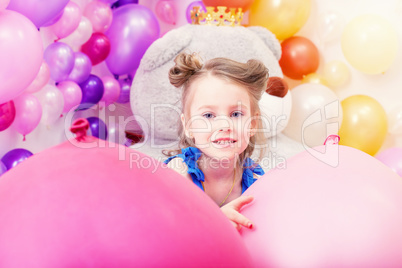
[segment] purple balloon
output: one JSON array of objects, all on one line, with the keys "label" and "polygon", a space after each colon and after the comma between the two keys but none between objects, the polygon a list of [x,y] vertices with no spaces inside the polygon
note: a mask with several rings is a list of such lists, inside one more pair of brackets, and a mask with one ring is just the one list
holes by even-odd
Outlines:
[{"label": "purple balloon", "polygon": [[7,170],[7,169],[3,162],[1,160],[0,163],[0,176],[6,172]]},{"label": "purple balloon", "polygon": [[49,45],[45,50],[44,55],[44,59],[48,65],[50,71],[50,75],[53,80],[57,82],[62,81],[67,79],[74,66],[74,52],[69,45],[61,42],[56,42]]},{"label": "purple balloon", "polygon": [[126,78],[124,79],[119,79],[120,89],[120,93],[119,97],[116,102],[121,103],[128,103],[130,99],[130,91],[132,83],[132,79],[130,78]]},{"label": "purple balloon", "polygon": [[6,129],[11,125],[15,118],[15,106],[13,101],[11,99],[11,101],[1,104],[0,105],[0,131],[2,131]]},{"label": "purple balloon", "polygon": [[376,158],[387,166],[389,167],[400,176],[402,177],[402,148],[394,147],[385,150],[377,154],[375,157]]},{"label": "purple balloon", "polygon": [[91,72],[92,68],[92,64],[90,59],[85,53],[81,52],[75,52],[74,55],[74,65],[72,70],[68,76],[67,80],[70,80],[75,82],[79,84],[80,83],[84,82],[89,76]]},{"label": "purple balloon", "polygon": [[139,67],[140,61],[148,47],[159,37],[160,31],[160,27],[157,19],[153,12],[148,8],[144,6],[135,4],[128,4],[114,10],[112,23],[106,34],[110,40],[111,49],[106,61],[107,66],[111,73],[117,75],[128,74]]},{"label": "purple balloon", "polygon": [[206,8],[203,2],[201,1],[195,1],[191,3],[190,3],[187,8],[186,11],[186,17],[188,22],[191,23],[192,23],[191,14],[191,12],[195,6],[201,6],[200,11],[206,12]]},{"label": "purple balloon", "polygon": [[114,2],[111,7],[112,8],[117,8],[124,5],[129,4],[138,4],[138,0],[120,0],[115,2]]},{"label": "purple balloon", "polygon": [[62,12],[64,8],[70,0],[53,0],[49,1],[39,0],[11,0],[7,8],[7,9],[16,11],[20,13],[31,20],[35,25],[38,28],[42,26],[56,17]]},{"label": "purple balloon", "polygon": [[107,138],[108,133],[107,132],[107,127],[105,123],[100,119],[97,117],[88,117],[87,119],[89,123],[89,127],[90,135],[91,135],[100,139],[106,140]]},{"label": "purple balloon", "polygon": [[4,155],[1,159],[1,160],[4,164],[6,166],[7,170],[9,170],[17,165],[29,157],[33,155],[33,153],[32,153],[26,149],[19,148],[11,150]]},{"label": "purple balloon", "polygon": [[80,110],[85,110],[89,108],[98,103],[101,99],[104,93],[104,86],[102,81],[98,76],[91,74],[90,74],[88,78],[83,82],[79,84],[80,87],[82,91],[82,98],[81,103],[78,107],[77,109]]}]

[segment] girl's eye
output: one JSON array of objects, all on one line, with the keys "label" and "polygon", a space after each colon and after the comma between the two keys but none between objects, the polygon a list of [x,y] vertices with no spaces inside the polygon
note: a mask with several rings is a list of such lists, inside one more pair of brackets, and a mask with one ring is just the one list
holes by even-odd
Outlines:
[{"label": "girl's eye", "polygon": [[211,113],[205,113],[202,115],[204,118],[211,119],[215,116]]},{"label": "girl's eye", "polygon": [[234,117],[239,117],[243,115],[243,113],[239,111],[234,111],[236,112],[233,112],[231,116]]}]

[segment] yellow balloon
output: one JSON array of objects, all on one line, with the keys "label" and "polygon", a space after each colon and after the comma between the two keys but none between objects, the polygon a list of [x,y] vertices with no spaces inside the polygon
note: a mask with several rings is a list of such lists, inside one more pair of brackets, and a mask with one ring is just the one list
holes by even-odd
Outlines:
[{"label": "yellow balloon", "polygon": [[365,14],[357,17],[347,24],[342,34],[341,43],[343,53],[348,62],[355,68],[363,73],[372,74],[379,74],[385,72],[390,66],[396,57],[398,46],[398,37],[396,31],[390,22],[380,16],[371,14]]},{"label": "yellow balloon", "polygon": [[381,105],[376,100],[371,97],[363,95],[355,95],[347,98],[341,102],[343,113],[343,120],[339,132],[340,140],[339,144],[355,148],[374,156],[383,144],[387,133],[387,116],[385,111]]},{"label": "yellow balloon", "polygon": [[338,87],[346,84],[350,78],[350,73],[349,69],[345,63],[336,59],[325,64],[323,70],[323,76],[328,83],[329,87]]},{"label": "yellow balloon", "polygon": [[305,24],[310,14],[311,6],[311,0],[255,0],[250,9],[249,18],[249,26],[262,26],[274,33],[279,40],[283,40],[292,36],[299,31],[301,27]]},{"label": "yellow balloon", "polygon": [[301,82],[302,83],[308,83],[321,84],[327,86],[328,86],[328,83],[324,77],[316,73],[311,73],[309,74],[304,76]]}]

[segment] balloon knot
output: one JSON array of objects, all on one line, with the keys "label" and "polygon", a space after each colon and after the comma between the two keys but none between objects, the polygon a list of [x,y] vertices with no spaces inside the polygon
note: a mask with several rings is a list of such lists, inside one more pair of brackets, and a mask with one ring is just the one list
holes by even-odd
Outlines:
[{"label": "balloon knot", "polygon": [[334,145],[338,144],[340,140],[340,136],[336,135],[329,135],[326,139],[324,143],[325,146],[328,142],[329,145]]},{"label": "balloon knot", "polygon": [[23,135],[23,141],[26,141],[26,137],[27,136]]},{"label": "balloon knot", "polygon": [[84,118],[80,118],[76,120],[75,120],[70,128],[70,131],[75,134],[76,134],[76,139],[77,141],[81,141],[85,139],[87,131],[89,128],[89,122]]}]

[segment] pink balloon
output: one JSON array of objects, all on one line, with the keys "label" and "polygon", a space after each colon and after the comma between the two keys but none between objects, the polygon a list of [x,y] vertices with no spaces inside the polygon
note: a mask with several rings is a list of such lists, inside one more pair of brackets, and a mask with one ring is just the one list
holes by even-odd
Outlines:
[{"label": "pink balloon", "polygon": [[64,99],[63,94],[59,91],[57,87],[49,84],[42,89],[37,93],[35,95],[38,99],[41,104],[42,108],[42,112],[41,123],[45,125],[51,125],[55,123],[60,117],[63,111],[64,105]]},{"label": "pink balloon", "polygon": [[244,194],[255,196],[254,202],[243,210],[242,214],[254,222],[255,230],[242,229],[241,234],[257,267],[402,267],[402,180],[390,169],[371,156],[359,150],[350,147],[334,145],[315,147],[314,150],[305,151],[288,160],[285,164],[267,173],[251,186]]},{"label": "pink balloon", "polygon": [[102,81],[104,85],[104,93],[103,95],[100,103],[104,102],[104,106],[107,106],[117,101],[119,97],[120,93],[120,86],[119,81],[114,78],[110,76],[106,76],[101,78]]},{"label": "pink balloon", "polygon": [[85,7],[84,14],[91,22],[93,27],[93,31],[96,32],[104,32],[108,29],[112,22],[113,14],[111,9],[109,5],[105,3],[97,1],[92,1],[94,2],[91,2]]},{"label": "pink balloon", "polygon": [[72,111],[73,107],[75,109],[81,103],[82,97],[82,92],[80,86],[76,83],[72,81],[63,81],[59,83],[58,83],[57,87],[61,92],[63,94],[64,102],[64,106],[63,113],[67,113]]},{"label": "pink balloon", "polygon": [[34,95],[28,94],[22,94],[14,100],[15,107],[16,111],[15,119],[13,125],[18,132],[23,135],[25,140],[25,136],[31,132],[36,128],[40,121],[42,116],[42,108],[40,103],[38,99]]},{"label": "pink balloon", "polygon": [[79,50],[80,46],[89,40],[93,32],[92,26],[90,21],[89,20],[89,19],[84,16],[82,16],[79,24],[77,28],[69,35],[67,37],[60,40],[59,41],[67,44],[76,50]]},{"label": "pink balloon", "polygon": [[383,151],[377,154],[375,157],[376,158],[387,166],[389,167],[400,176],[402,177],[402,148],[394,147],[395,148],[390,148]]},{"label": "pink balloon", "polygon": [[5,9],[8,5],[10,1],[11,0],[0,0],[0,10],[1,10]]},{"label": "pink balloon", "polygon": [[164,22],[174,25],[176,24],[177,14],[173,1],[165,0],[162,0],[158,1],[155,7],[155,12],[159,19],[160,19]]},{"label": "pink balloon", "polygon": [[62,15],[59,20],[49,27],[54,34],[60,39],[65,37],[72,33],[78,27],[81,20],[81,11],[78,5],[74,2],[70,1],[65,7]]},{"label": "pink balloon", "polygon": [[59,14],[67,4],[70,0],[54,0],[50,1],[36,0],[11,0],[7,8],[7,9],[16,11],[20,13],[32,21],[35,25],[38,28],[42,26],[46,23],[51,20]]},{"label": "pink balloon", "polygon": [[105,60],[108,56],[111,48],[110,46],[110,42],[108,38],[105,34],[94,32],[91,37],[86,43],[82,45],[81,50],[83,52],[91,59],[92,65],[96,65],[100,63]]},{"label": "pink balloon", "polygon": [[9,101],[0,105],[0,131],[4,131],[5,130],[11,125],[15,118],[15,106],[13,101]]},{"label": "pink balloon", "polygon": [[4,10],[0,12],[0,99],[0,103],[4,103],[18,96],[35,78],[39,70],[42,63],[43,51],[42,41],[39,33],[35,26],[24,16],[16,12],[8,10]]},{"label": "pink balloon", "polygon": [[162,166],[149,156],[122,146],[88,136],[84,136],[89,125],[81,118],[73,129],[82,141],[73,139],[28,158],[21,164],[3,174],[0,180],[0,220],[0,247],[2,267],[29,267],[33,264],[38,267],[221,267],[251,267],[251,261],[247,250],[238,233],[212,200],[195,186],[191,181],[185,179],[174,171]]},{"label": "pink balloon", "polygon": [[49,82],[50,76],[50,72],[48,64],[44,61],[43,61],[40,68],[38,73],[36,77],[28,87],[26,88],[24,92],[27,93],[33,93],[38,91],[42,88]]},{"label": "pink balloon", "polygon": [[77,83],[81,83],[85,81],[89,76],[91,72],[92,68],[92,64],[90,59],[85,53],[79,52],[74,52],[74,66],[67,79],[73,81]]}]

